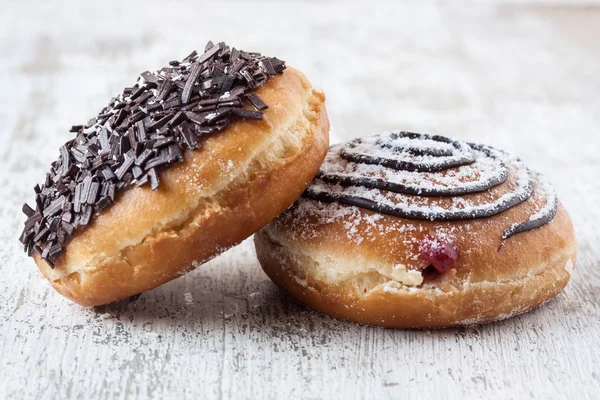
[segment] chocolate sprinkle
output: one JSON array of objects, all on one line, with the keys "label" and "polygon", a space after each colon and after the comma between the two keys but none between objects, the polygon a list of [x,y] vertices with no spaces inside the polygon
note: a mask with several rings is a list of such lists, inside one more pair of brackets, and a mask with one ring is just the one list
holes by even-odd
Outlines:
[{"label": "chocolate sprinkle", "polygon": [[257,110],[262,111],[266,110],[268,107],[257,95],[253,93],[246,94],[246,98]]},{"label": "chocolate sprinkle", "polygon": [[61,147],[59,158],[53,162],[43,184],[35,186],[35,209],[26,204],[21,209],[27,217],[20,239],[28,255],[38,254],[53,268],[65,245],[72,236],[90,223],[95,215],[109,207],[115,199],[116,193],[130,186],[143,186],[149,184],[153,191],[159,188],[161,171],[169,165],[184,160],[184,149],[195,150],[201,147],[200,141],[202,137],[225,129],[231,121],[245,119],[261,119],[267,106],[252,90],[263,85],[267,80],[284,71],[286,65],[283,61],[231,48],[222,42],[215,44],[209,41],[202,55],[194,51],[182,61],[170,61],[168,66],[154,72],[144,71],[135,85],[126,88],[85,125],[74,125],[69,128],[76,136]]}]

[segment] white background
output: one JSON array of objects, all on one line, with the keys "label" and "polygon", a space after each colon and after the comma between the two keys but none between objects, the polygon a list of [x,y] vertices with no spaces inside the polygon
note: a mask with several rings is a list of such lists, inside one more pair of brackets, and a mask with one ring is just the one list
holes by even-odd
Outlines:
[{"label": "white background", "polygon": [[[596,398],[600,392],[600,210],[600,7],[571,2],[499,2],[411,4],[400,6],[379,1],[349,3],[340,1],[289,2],[247,1],[132,2],[115,0],[42,2],[0,0],[0,378],[0,398],[322,398]],[[92,117],[123,87],[133,83],[138,73],[202,48],[208,39],[280,57],[304,73],[328,95],[328,108],[337,140],[383,130],[403,129],[444,134],[491,144],[519,153],[525,161],[548,175],[573,218],[581,248],[574,278],[562,295],[534,312],[493,325],[438,331],[399,331],[353,325],[327,318],[293,303],[268,280],[257,263],[250,240],[186,276],[142,295],[139,300],[86,310],[56,295],[21,251],[17,238],[22,226],[21,203],[32,200],[32,185],[41,181],[60,144],[69,138],[68,128]]]}]

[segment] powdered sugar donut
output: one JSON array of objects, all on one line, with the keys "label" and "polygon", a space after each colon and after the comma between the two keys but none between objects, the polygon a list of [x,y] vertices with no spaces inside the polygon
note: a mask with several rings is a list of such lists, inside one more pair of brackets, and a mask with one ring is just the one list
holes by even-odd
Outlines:
[{"label": "powdered sugar donut", "polygon": [[437,136],[403,132],[395,132],[369,136],[331,147],[317,177],[294,206],[254,236],[257,250],[262,267],[274,281],[301,302],[330,315],[361,323],[395,327],[431,328],[488,322],[525,312],[555,296],[568,283],[576,257],[576,240],[570,220],[545,177],[532,171],[514,155],[490,147]]}]

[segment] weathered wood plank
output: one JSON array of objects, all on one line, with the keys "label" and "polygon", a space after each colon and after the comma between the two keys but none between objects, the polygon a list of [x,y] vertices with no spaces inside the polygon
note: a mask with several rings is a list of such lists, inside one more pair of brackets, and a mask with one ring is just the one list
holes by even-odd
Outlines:
[{"label": "weathered wood plank", "polygon": [[[331,1],[305,5],[295,2],[209,3],[213,8],[190,1],[171,8],[156,0],[138,4],[113,0],[91,3],[66,0],[61,3],[8,2],[0,16],[0,88],[0,277],[0,398],[287,398],[595,398],[600,391],[600,267],[600,165],[598,153],[600,142],[600,49],[598,44],[600,11],[596,8],[501,5],[463,9],[444,6],[353,5]],[[353,325],[327,318],[293,303],[261,273],[250,240],[186,276],[142,295],[139,299],[87,311],[57,296],[21,252],[16,239],[23,220],[18,210],[57,153],[58,146],[69,137],[68,126],[85,121],[123,86],[132,83],[137,73],[198,48],[209,38],[276,55],[302,70],[327,92],[329,113],[340,139],[368,132],[400,128],[451,134],[517,151],[529,163],[550,175],[574,221],[580,242],[580,256],[574,280],[557,299],[531,313],[493,325],[431,332],[399,331]]]}]

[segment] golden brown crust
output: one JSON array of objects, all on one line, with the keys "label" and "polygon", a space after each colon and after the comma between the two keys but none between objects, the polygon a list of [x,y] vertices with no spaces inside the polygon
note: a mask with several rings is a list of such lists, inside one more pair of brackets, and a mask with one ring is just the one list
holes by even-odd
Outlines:
[{"label": "golden brown crust", "polygon": [[[567,283],[575,265],[577,244],[569,216],[560,204],[555,219],[541,228],[514,236],[498,251],[502,231],[513,223],[529,217],[535,194],[531,199],[499,215],[490,218],[441,223],[403,219],[337,203],[326,204],[303,198],[293,207],[255,235],[257,254],[264,270],[276,284],[290,292],[297,300],[327,314],[360,323],[400,328],[433,328],[489,322],[525,312],[557,295]],[[417,258],[419,240],[430,231],[440,229],[452,233],[460,249],[460,255],[453,269],[444,274],[421,281],[422,260]]]},{"label": "golden brown crust", "polygon": [[329,126],[322,93],[315,90],[300,72],[289,67],[284,74],[276,77],[256,91],[269,106],[262,121],[236,121],[224,131],[205,140],[199,150],[186,153],[184,162],[171,167],[160,175],[161,185],[157,192],[145,187],[126,190],[110,208],[96,218],[90,226],[75,236],[52,269],[37,257],[36,264],[58,292],[84,306],[100,305],[140,293],[172,280],[248,237],[288,207],[299,196],[316,173],[327,151]]}]

